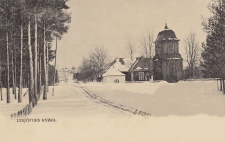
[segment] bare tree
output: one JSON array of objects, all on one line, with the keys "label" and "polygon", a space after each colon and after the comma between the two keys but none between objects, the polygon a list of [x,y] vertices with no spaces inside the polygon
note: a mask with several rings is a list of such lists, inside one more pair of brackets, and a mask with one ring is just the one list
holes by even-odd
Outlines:
[{"label": "bare tree", "polygon": [[152,70],[152,58],[154,55],[155,54],[154,49],[154,39],[153,32],[150,30],[149,30],[144,34],[143,35],[140,41],[141,45],[141,55],[148,59],[149,60],[148,63],[148,67],[149,75],[151,76],[153,75]]},{"label": "bare tree", "polygon": [[96,73],[97,80],[100,81],[101,81],[102,76],[105,71],[107,66],[109,62],[108,54],[107,50],[102,47],[98,48],[95,48],[92,52],[91,50],[90,56],[90,60],[94,69]]},{"label": "bare tree", "polygon": [[135,47],[131,42],[129,38],[127,40],[127,50],[128,48],[130,58],[132,62],[133,62],[135,50]]},{"label": "bare tree", "polygon": [[193,78],[194,76],[194,69],[197,65],[199,60],[199,45],[196,39],[196,34],[194,33],[189,33],[186,38],[185,41],[185,45],[186,61],[187,61],[190,74],[190,77]]},{"label": "bare tree", "polygon": [[147,58],[151,58],[153,57],[155,52],[154,51],[154,39],[153,32],[150,30],[149,30],[144,34],[143,35],[140,41],[141,45],[141,52],[140,52],[142,56],[145,56]]},{"label": "bare tree", "polygon": [[[127,40],[127,48],[131,61],[133,62],[134,59],[135,47],[131,42],[129,38]],[[131,81],[133,81],[134,80],[133,69],[131,69]]]}]

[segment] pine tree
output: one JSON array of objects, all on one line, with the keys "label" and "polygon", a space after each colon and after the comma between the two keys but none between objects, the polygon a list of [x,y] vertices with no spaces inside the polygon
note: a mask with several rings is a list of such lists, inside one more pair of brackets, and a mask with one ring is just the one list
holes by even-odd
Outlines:
[{"label": "pine tree", "polygon": [[[204,21],[203,24],[204,29],[207,34],[206,40],[206,44],[203,44],[203,48],[202,57],[203,60],[201,64],[204,68],[203,72],[206,78],[207,77],[216,77],[221,79],[221,80],[224,80],[225,65],[225,15],[225,1],[223,0],[213,0],[213,1],[208,7],[210,11],[213,15],[206,20],[208,21]],[[224,81],[221,82],[221,86],[225,86],[224,85]]]}]

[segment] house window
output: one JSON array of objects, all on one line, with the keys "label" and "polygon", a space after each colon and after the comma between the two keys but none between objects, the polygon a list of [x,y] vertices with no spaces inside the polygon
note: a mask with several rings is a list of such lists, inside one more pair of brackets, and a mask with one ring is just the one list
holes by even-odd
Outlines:
[{"label": "house window", "polygon": [[139,80],[144,80],[144,72],[139,72]]},{"label": "house window", "polygon": [[119,83],[119,81],[120,80],[116,79],[115,78],[114,83]]}]

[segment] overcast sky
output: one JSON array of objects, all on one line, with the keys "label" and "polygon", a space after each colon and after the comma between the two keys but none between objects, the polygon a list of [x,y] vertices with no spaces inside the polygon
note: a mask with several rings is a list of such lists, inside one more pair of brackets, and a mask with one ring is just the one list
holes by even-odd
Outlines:
[{"label": "overcast sky", "polygon": [[169,28],[172,29],[180,40],[180,54],[184,57],[184,40],[188,33],[195,32],[200,43],[204,41],[206,35],[202,28],[202,20],[201,16],[206,17],[210,14],[207,8],[208,4],[211,0],[70,0],[68,4],[72,13],[72,19],[68,33],[64,35],[63,39],[59,41],[57,62],[58,68],[67,67],[78,67],[82,60],[82,56],[87,57],[90,51],[95,48],[102,46],[107,49],[111,58],[113,59],[117,57],[129,57],[126,49],[127,43],[127,38],[130,38],[135,47],[140,47],[140,39],[146,30],[153,30],[154,36],[154,41],[157,37],[158,33],[164,29],[166,21]]}]

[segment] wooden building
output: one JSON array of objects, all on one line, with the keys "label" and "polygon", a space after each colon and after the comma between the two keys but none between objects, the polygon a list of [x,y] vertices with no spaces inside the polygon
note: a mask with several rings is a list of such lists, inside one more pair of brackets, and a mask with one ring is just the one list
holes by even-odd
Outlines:
[{"label": "wooden building", "polygon": [[152,64],[152,60],[151,58],[139,57],[138,57],[129,70],[130,74],[131,74],[131,78],[133,78],[133,81],[149,81],[151,77],[152,68],[153,68]]},{"label": "wooden building", "polygon": [[169,82],[176,82],[182,79],[183,69],[183,60],[180,54],[179,53],[179,40],[176,36],[173,30],[169,29],[166,24],[165,27],[165,29],[159,33],[155,42],[155,55],[153,59],[153,64],[154,80],[165,80]]}]

